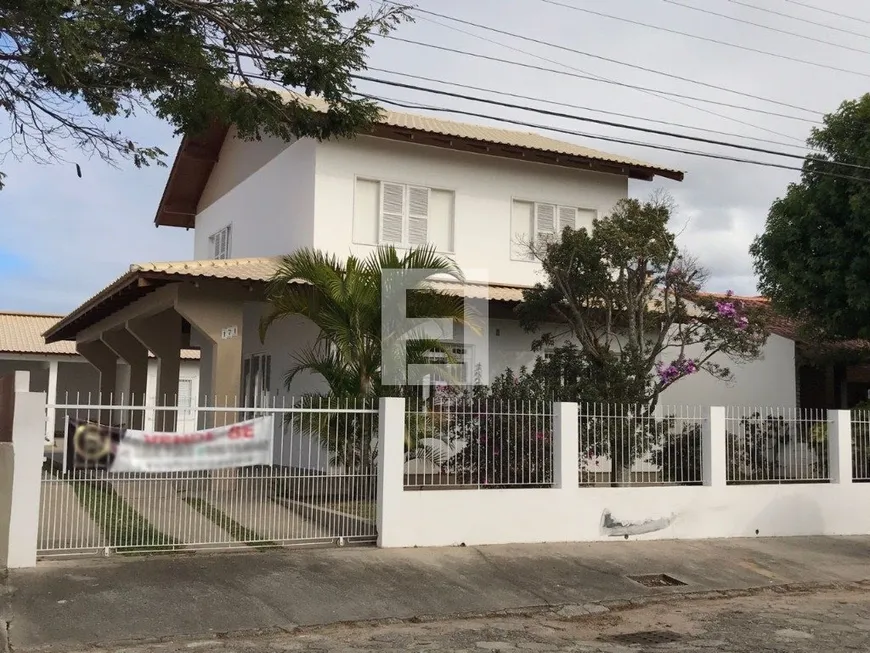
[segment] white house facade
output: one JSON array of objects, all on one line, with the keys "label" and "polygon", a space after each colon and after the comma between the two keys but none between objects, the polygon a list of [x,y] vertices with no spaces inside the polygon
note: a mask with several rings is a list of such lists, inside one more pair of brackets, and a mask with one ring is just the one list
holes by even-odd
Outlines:
[{"label": "white house facade", "polygon": [[[682,180],[681,172],[537,135],[442,120],[414,114],[386,112],[372,132],[351,139],[317,142],[311,139],[243,141],[226,125],[182,142],[154,222],[159,226],[195,229],[195,243],[191,261],[134,265],[130,271],[48,330],[47,341],[75,340],[80,352],[107,332],[128,331],[157,340],[159,333],[170,335],[166,343],[144,341],[160,360],[185,346],[201,350],[200,396],[228,397],[250,405],[265,393],[295,395],[325,389],[320,378],[298,377],[287,391],[282,384],[293,353],[317,337],[313,324],[289,319],[275,325],[261,343],[257,327],[266,308],[263,291],[281,256],[305,247],[328,251],[338,256],[365,255],[384,242],[404,247],[430,243],[461,267],[474,294],[490,304],[489,349],[484,356],[470,349],[458,350],[471,365],[488,358],[491,375],[533,363],[532,335],[523,332],[511,315],[525,288],[539,280],[539,265],[527,256],[525,244],[569,225],[580,228],[607,214],[618,200],[627,197],[629,178],[652,180],[656,175]],[[759,360],[733,368],[735,382],[725,383],[697,375],[666,390],[664,403],[795,406],[795,342],[773,335]],[[157,381],[158,393],[175,385],[171,375]]]}]

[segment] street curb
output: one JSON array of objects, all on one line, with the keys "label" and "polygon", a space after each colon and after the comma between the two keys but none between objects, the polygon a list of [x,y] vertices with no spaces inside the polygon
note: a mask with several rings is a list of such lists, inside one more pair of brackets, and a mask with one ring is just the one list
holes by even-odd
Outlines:
[{"label": "street curb", "polygon": [[[870,589],[870,579],[860,581],[838,582],[808,582],[749,587],[736,589],[682,591],[669,591],[660,594],[622,599],[609,599],[578,604],[545,604],[483,612],[467,612],[433,615],[421,615],[405,618],[388,618],[340,621],[304,626],[289,624],[284,627],[278,626],[194,635],[174,635],[107,642],[93,642],[77,645],[75,650],[102,649],[110,648],[116,650],[128,647],[165,643],[227,641],[249,638],[313,633],[329,627],[340,626],[355,628],[387,625],[433,623],[455,620],[465,620],[517,616],[525,617],[548,614],[555,620],[564,621],[591,620],[616,612],[621,612],[653,605],[709,601],[763,595],[810,593],[833,590],[853,591]],[[0,653],[12,653],[6,640],[4,627],[9,625],[0,619]],[[57,644],[47,644],[39,647],[30,647],[28,651],[56,650]]]}]

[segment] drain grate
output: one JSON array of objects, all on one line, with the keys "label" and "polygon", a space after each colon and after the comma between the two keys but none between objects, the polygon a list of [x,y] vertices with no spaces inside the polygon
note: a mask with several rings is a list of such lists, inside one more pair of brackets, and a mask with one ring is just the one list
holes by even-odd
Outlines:
[{"label": "drain grate", "polygon": [[671,643],[679,641],[683,636],[672,631],[658,630],[660,631],[641,631],[629,633],[601,636],[597,639],[604,641],[621,644],[654,645]]},{"label": "drain grate", "polygon": [[652,574],[648,575],[640,575],[628,576],[629,579],[647,587],[659,587],[682,586],[686,585],[686,583],[666,574]]}]

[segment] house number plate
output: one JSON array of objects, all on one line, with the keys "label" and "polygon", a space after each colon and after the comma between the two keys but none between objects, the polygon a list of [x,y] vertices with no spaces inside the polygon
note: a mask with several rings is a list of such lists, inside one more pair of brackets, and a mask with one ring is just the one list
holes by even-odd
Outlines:
[{"label": "house number plate", "polygon": [[234,338],[238,336],[238,327],[234,325],[229,327],[223,328],[221,334],[222,339],[226,340]]}]

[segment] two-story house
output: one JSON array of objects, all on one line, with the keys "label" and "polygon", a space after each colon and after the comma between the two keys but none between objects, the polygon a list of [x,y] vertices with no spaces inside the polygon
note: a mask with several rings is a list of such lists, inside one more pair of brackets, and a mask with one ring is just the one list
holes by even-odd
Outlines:
[{"label": "two-story house", "polygon": [[[79,351],[99,369],[114,367],[118,355],[104,343],[115,332],[131,332],[160,359],[159,393],[172,397],[177,391],[178,352],[188,345],[202,349],[200,397],[217,397],[218,402],[250,401],[264,391],[283,392],[282,380],[294,349],[315,337],[312,324],[290,319],[276,325],[261,344],[257,326],[265,308],[262,294],[279,256],[303,247],[364,256],[382,242],[407,247],[431,242],[465,272],[473,293],[490,301],[488,364],[492,374],[535,360],[529,348],[532,337],[521,330],[509,310],[521,299],[522,289],[538,281],[538,264],[529,258],[523,243],[566,226],[586,226],[627,196],[629,179],[652,181],[656,176],[682,180],[682,172],[531,133],[457,122],[410,113],[385,112],[371,132],[354,138],[321,142],[306,138],[287,143],[270,137],[259,141],[240,141],[231,125],[217,125],[204,135],[183,137],[154,221],[159,227],[196,229],[192,261],[137,264],[46,332],[46,341],[76,340]],[[683,393],[675,386],[670,401],[794,404],[794,347],[789,340],[772,338],[764,361],[755,362],[745,375],[747,385],[727,399],[712,380],[689,383]],[[294,395],[319,388],[318,379],[298,378],[289,392]],[[474,366],[475,352],[458,347],[456,351]]]}]

